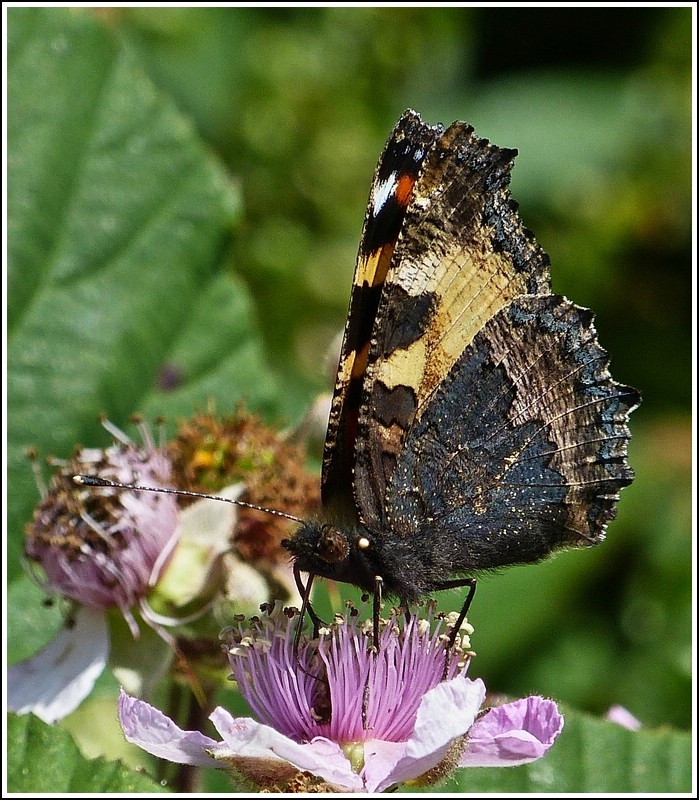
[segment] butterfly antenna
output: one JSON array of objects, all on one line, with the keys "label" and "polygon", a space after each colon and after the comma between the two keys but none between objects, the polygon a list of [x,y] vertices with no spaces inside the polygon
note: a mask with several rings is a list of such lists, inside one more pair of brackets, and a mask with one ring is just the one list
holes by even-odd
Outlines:
[{"label": "butterfly antenna", "polygon": [[94,487],[117,488],[132,491],[146,491],[200,499],[207,499],[230,503],[242,507],[264,512],[299,523],[303,522],[301,518],[276,510],[267,508],[235,499],[205,493],[169,488],[144,486],[122,483],[87,475],[74,475],[73,480],[77,485]]}]

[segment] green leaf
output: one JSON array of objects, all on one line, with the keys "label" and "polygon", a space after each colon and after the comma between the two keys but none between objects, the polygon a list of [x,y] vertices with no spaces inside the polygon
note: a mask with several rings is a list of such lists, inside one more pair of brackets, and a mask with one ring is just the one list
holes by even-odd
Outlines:
[{"label": "green leaf", "polygon": [[[9,9],[8,153],[8,478],[10,486],[8,569],[11,577],[18,573],[22,530],[38,497],[24,451],[35,446],[41,455],[67,456],[77,443],[96,447],[109,441],[96,420],[102,412],[120,426],[136,411],[158,414],[192,413],[194,403],[204,409],[212,399],[220,413],[229,412],[244,395],[255,407],[272,408],[272,386],[246,287],[221,272],[223,250],[238,213],[239,194],[235,184],[201,142],[167,96],[158,92],[129,55],[91,15],[58,9],[17,9]],[[176,393],[157,383],[163,366],[177,371],[179,383]]]},{"label": "green leaf", "polygon": [[165,791],[162,786],[145,775],[131,770],[119,762],[106,760],[102,758],[90,759],[83,757],[71,736],[60,728],[47,725],[32,715],[20,717],[9,714],[7,732],[7,789],[13,793],[48,793],[52,794],[73,792],[116,793],[152,793]]},{"label": "green leaf", "polygon": [[238,398],[261,410],[272,413],[278,409],[274,401],[277,391],[276,382],[263,362],[257,329],[254,323],[254,308],[244,284],[234,277],[220,275],[214,277],[193,301],[182,329],[172,340],[170,351],[163,363],[176,365],[184,377],[181,385],[166,394],[153,388],[141,399],[138,411],[149,419],[163,414],[170,418],[185,414],[189,416],[198,405],[204,411],[210,398],[219,399],[219,409],[229,410]]},{"label": "green leaf", "polygon": [[51,641],[65,624],[65,609],[60,603],[54,603],[49,606],[44,604],[47,595],[26,575],[21,575],[8,586],[6,597],[7,660],[10,664],[30,657]]}]

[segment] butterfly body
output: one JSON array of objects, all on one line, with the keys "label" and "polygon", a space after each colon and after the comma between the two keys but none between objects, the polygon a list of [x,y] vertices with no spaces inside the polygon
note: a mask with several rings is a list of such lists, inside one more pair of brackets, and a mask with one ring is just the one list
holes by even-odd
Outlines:
[{"label": "butterfly body", "polygon": [[634,478],[626,461],[629,413],[640,403],[638,392],[611,379],[607,354],[598,343],[590,312],[551,292],[548,257],[521,223],[508,189],[514,151],[501,149],[475,136],[471,127],[458,122],[447,128],[425,125],[416,113],[407,110],[390,136],[375,172],[360,247],[327,434],[322,475],[322,510],[318,519],[304,523],[285,543],[298,570],[374,590],[380,580],[384,593],[409,601],[458,583],[460,577],[507,565],[538,561],[561,547],[594,545],[603,539],[607,523],[615,516],[619,490]]}]

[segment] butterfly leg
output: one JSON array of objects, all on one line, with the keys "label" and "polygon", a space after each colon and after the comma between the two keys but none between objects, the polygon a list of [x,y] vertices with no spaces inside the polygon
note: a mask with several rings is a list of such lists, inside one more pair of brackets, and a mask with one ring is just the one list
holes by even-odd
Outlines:
[{"label": "butterfly leg", "polygon": [[[373,605],[373,622],[372,647],[374,658],[379,653],[380,614],[383,590],[383,579],[378,574],[375,578]],[[364,686],[362,704],[362,725],[365,730],[369,728],[368,715],[368,708],[370,693],[370,674],[367,674],[367,678]]]},{"label": "butterfly leg", "polygon": [[446,649],[446,655],[444,669],[443,680],[447,679],[451,654],[461,626],[465,619],[475,594],[477,582],[475,578],[469,578],[442,582],[437,589],[440,590],[468,586],[469,590],[456,622],[449,637],[448,646]]},{"label": "butterfly leg", "polygon": [[468,593],[454,627],[449,638],[449,651],[453,647],[460,628],[465,619],[475,594],[477,582],[476,578],[468,578],[441,582],[437,588],[438,591],[466,586],[470,587]]},{"label": "butterfly leg", "polygon": [[380,627],[379,629],[381,607],[383,590],[383,580],[381,576],[377,575],[375,578],[373,605],[373,643],[374,651],[378,654],[379,646],[379,641]]},{"label": "butterfly leg", "polygon": [[294,564],[293,573],[295,582],[300,595],[302,599],[299,624],[294,636],[294,648],[297,653],[303,626],[303,619],[307,612],[313,623],[313,637],[317,638],[319,634],[319,630],[324,624],[315,612],[312,606],[310,599],[312,585],[315,577],[314,573],[309,573],[308,579],[305,586],[300,575],[300,570]]}]

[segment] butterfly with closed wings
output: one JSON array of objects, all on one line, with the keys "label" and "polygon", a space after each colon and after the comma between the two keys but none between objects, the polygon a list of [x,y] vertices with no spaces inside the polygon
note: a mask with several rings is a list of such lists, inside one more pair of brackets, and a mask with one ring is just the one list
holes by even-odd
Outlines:
[{"label": "butterfly with closed wings", "polygon": [[[475,573],[507,565],[538,561],[560,547],[597,545],[615,514],[619,491],[634,479],[626,460],[629,437],[628,416],[641,400],[637,391],[612,380],[607,355],[598,343],[590,312],[551,292],[548,256],[523,226],[508,189],[515,150],[501,149],[476,136],[469,125],[457,121],[448,128],[426,125],[415,112],[407,110],[390,135],[373,177],[357,263],[324,450],[320,513],[282,543],[292,554],[297,582],[307,604],[314,576],[353,584],[374,594],[374,621],[383,594],[410,603],[430,593],[459,585],[471,587],[460,617],[462,621],[475,590]],[[299,573],[310,575],[304,586]]]},{"label": "butterfly with closed wings", "polygon": [[[372,181],[341,350],[323,457],[320,514],[305,522],[281,511],[266,510],[301,524],[282,544],[289,551],[303,604],[317,627],[320,623],[309,601],[315,576],[353,584],[374,595],[374,640],[377,644],[381,597],[392,596],[407,605],[437,591],[464,585],[470,589],[451,637],[455,636],[473,597],[477,573],[504,566],[538,561],[560,548],[593,546],[603,540],[607,524],[615,517],[619,491],[635,477],[626,459],[629,439],[628,416],[640,403],[639,392],[611,379],[608,355],[598,343],[591,312],[551,292],[549,258],[522,223],[508,189],[515,150],[499,148],[476,136],[471,126],[459,121],[446,128],[426,124],[410,109],[402,115],[386,143]],[[85,475],[75,479],[91,485],[110,485]]]}]

